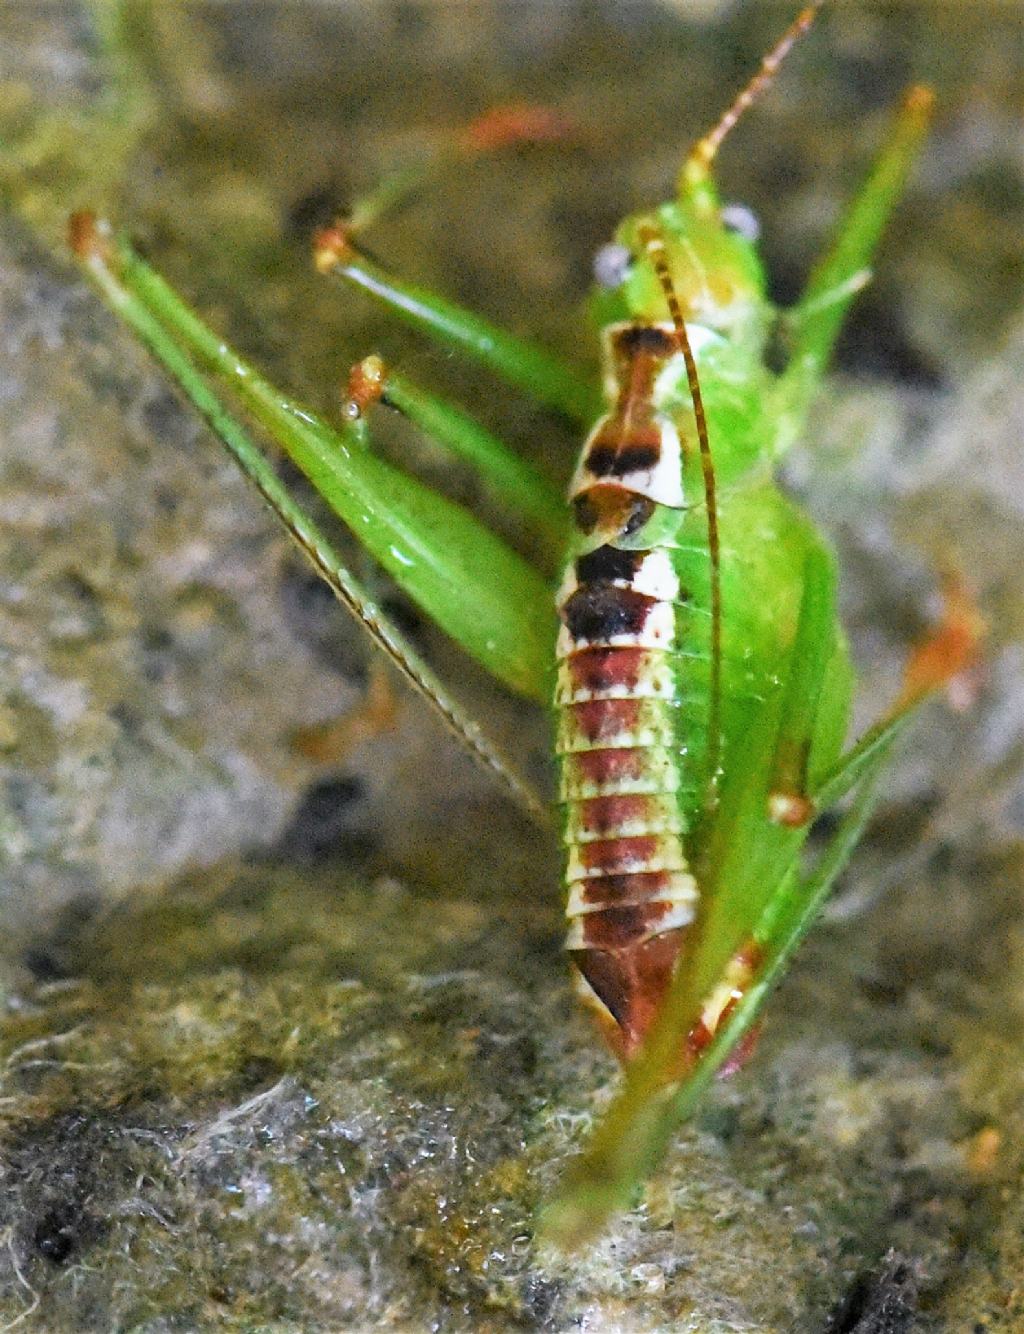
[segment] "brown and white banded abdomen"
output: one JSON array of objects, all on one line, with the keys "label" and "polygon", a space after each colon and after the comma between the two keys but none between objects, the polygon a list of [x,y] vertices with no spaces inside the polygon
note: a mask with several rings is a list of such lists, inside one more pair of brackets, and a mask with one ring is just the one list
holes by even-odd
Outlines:
[{"label": "brown and white banded abdomen", "polygon": [[565,813],[569,929],[566,943],[587,999],[598,1005],[614,1047],[627,1057],[642,1039],[667,986],[685,931],[696,913],[697,888],[685,855],[679,793],[683,778],[678,740],[674,648],[679,587],[668,553],[662,549],[625,551],[605,544],[573,560],[557,599],[562,626],[558,640],[556,748],[561,766],[560,797]]},{"label": "brown and white banded abdomen", "polygon": [[673,326],[621,324],[605,331],[605,385],[611,407],[587,439],[570,489],[575,529],[571,560],[557,598],[561,626],[557,642],[556,737],[567,862],[568,946],[585,998],[596,1004],[613,1047],[627,1058],[642,1041],[664,995],[697,904],[697,886],[686,861],[684,811],[693,807],[693,777],[686,752],[692,733],[693,682],[676,679],[689,659],[680,649],[678,625],[686,600],[668,547],[627,550],[631,538],[660,508],[678,514],[686,507],[682,442],[678,420],[657,408],[658,386],[686,374]]}]

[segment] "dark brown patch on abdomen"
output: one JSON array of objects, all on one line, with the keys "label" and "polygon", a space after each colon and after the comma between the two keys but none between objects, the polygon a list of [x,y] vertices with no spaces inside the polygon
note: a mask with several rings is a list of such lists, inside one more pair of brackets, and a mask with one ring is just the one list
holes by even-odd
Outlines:
[{"label": "dark brown patch on abdomen", "polygon": [[632,590],[605,584],[582,585],[568,598],[561,610],[561,616],[573,639],[579,641],[607,640],[620,635],[640,635],[650,612],[657,603],[657,599]]},{"label": "dark brown patch on abdomen", "polygon": [[613,477],[621,478],[636,472],[652,470],[661,458],[661,436],[658,427],[653,425],[643,432],[634,432],[627,443],[608,443],[600,435],[593,441],[585,457],[585,465],[589,473],[596,478]]},{"label": "dark brown patch on abdomen", "polygon": [[618,580],[626,582],[631,580],[649,552],[642,550],[622,550],[606,544],[576,559],[575,574],[578,585],[614,582]]},{"label": "dark brown patch on abdomen", "polygon": [[656,835],[640,835],[593,841],[580,845],[578,852],[580,862],[585,871],[594,877],[627,875],[631,873],[642,873],[645,864],[653,863],[661,848],[661,838]]}]

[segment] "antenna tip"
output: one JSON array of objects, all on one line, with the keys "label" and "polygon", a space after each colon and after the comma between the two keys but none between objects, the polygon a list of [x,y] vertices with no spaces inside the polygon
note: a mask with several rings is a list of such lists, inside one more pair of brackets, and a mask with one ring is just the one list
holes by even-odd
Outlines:
[{"label": "antenna tip", "polygon": [[685,194],[700,186],[709,178],[711,165],[722,142],[744,113],[771,83],[792,47],[811,25],[820,7],[820,0],[816,0],[801,11],[774,45],[762,59],[759,69],[746,84],[709,132],[695,143],[688,156],[680,178],[680,190]]}]

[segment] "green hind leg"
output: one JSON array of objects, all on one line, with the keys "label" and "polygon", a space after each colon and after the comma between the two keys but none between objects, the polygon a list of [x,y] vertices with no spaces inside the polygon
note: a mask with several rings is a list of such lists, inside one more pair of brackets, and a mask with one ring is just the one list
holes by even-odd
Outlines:
[{"label": "green hind leg", "polygon": [[[270,387],[190,311],[124,241],[115,242],[87,215],[73,219],[73,244],[87,272],[113,310],[128,324],[177,382],[278,516],[319,574],[476,757],[503,780],[515,799],[536,817],[546,819],[544,804],[485,736],[337,552],[326,532],[293,498],[240,423],[206,381],[197,364],[231,383],[251,414],[269,430],[332,504],[328,490],[344,491],[343,501],[332,506],[362,536],[367,547],[432,617],[444,606],[468,602],[481,625],[495,616],[512,619],[528,648],[518,656],[510,642],[499,646],[474,634],[459,636],[455,620],[447,627],[466,649],[488,667],[497,648],[497,665],[491,672],[511,688],[540,701],[547,699],[546,675],[554,626],[545,584],[531,568],[462,509],[372,457],[350,431],[342,435]],[[430,568],[405,570],[409,553],[436,542],[441,529],[455,548]],[[393,506],[402,517],[392,526],[374,521],[377,509]],[[516,595],[491,580],[496,567],[515,583]],[[479,563],[478,577],[457,583],[467,564]],[[527,598],[527,604],[517,607],[516,596]]]}]

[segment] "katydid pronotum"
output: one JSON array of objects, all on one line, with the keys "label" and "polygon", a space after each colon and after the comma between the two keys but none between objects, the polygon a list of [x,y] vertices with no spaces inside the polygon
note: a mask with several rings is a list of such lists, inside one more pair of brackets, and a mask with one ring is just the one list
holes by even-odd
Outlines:
[{"label": "katydid pronotum", "polygon": [[[781,313],[769,301],[751,217],[720,202],[712,169],[720,144],[815,15],[814,5],[798,15],[740,94],[685,158],[672,200],[627,218],[596,258],[593,307],[603,345],[603,392],[544,350],[389,272],[360,249],[363,232],[432,168],[388,182],[315,238],[316,267],[368,291],[401,317],[590,431],[565,502],[551,484],[463,411],[371,356],[353,368],[341,423],[332,424],[281,394],[226,345],[129,246],[88,213],[72,219],[72,245],[89,276],[203,415],[329,585],[455,732],[533,816],[546,820],[546,805],[479,728],[284,485],[219,393],[226,391],[293,460],[340,519],[420,608],[511,693],[554,709],[559,812],[566,850],[570,955],[578,984],[624,1063],[623,1087],[545,1215],[550,1235],[578,1241],[629,1200],[718,1069],[747,1049],[758,1012],[856,845],[892,747],[919,703],[967,664],[979,634],[978,618],[960,589],[952,589],[943,623],[910,660],[902,693],[881,720],[844,752],[853,675],[835,606],[835,559],[813,523],[776,485],[772,467],[799,435],[849,305],[868,279],[870,260],[926,130],[932,97],[920,86],[907,92],[876,160],[796,305]],[[368,421],[380,403],[399,410],[478,473],[537,542],[537,561],[529,562],[466,510],[371,453]],[[485,115],[450,153],[551,134],[559,119],[534,107]],[[813,865],[804,865],[804,845],[816,815],[851,794],[850,806]],[[765,350],[782,339],[784,366],[770,370]],[[556,594],[548,572],[561,559],[563,576]]]}]

